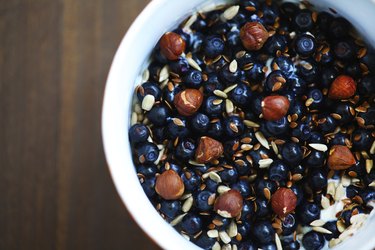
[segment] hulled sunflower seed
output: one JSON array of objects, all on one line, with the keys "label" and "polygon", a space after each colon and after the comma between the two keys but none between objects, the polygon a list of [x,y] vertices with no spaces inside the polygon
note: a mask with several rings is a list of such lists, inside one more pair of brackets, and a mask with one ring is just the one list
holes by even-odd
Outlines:
[{"label": "hulled sunflower seed", "polygon": [[360,224],[358,223],[362,224],[367,219],[368,215],[366,214],[362,214],[364,213],[360,214],[352,215],[351,219],[350,217],[350,222],[352,225],[356,224]]},{"label": "hulled sunflower seed", "polygon": [[314,149],[322,152],[325,152],[329,149],[328,148],[325,144],[317,143],[310,143],[309,146]]},{"label": "hulled sunflower seed", "polygon": [[369,152],[371,153],[369,154],[375,154],[375,139],[374,142],[373,142]]},{"label": "hulled sunflower seed", "polygon": [[187,212],[191,209],[192,205],[193,205],[194,199],[191,195],[189,198],[187,198],[183,204],[182,209],[182,211],[186,213]]},{"label": "hulled sunflower seed", "polygon": [[341,178],[341,183],[343,187],[346,187],[350,185],[351,184],[351,180],[348,176],[344,174]]},{"label": "hulled sunflower seed", "polygon": [[242,150],[247,151],[251,150],[253,147],[253,145],[249,144],[242,144],[241,147]]},{"label": "hulled sunflower seed", "polygon": [[232,250],[231,245],[230,244],[226,244],[222,246],[221,249],[222,250]]},{"label": "hulled sunflower seed", "polygon": [[366,172],[369,174],[373,167],[373,160],[371,159],[366,159]]},{"label": "hulled sunflower seed", "polygon": [[245,126],[253,128],[257,128],[261,126],[260,125],[250,120],[244,120],[244,122]]},{"label": "hulled sunflower seed", "polygon": [[131,122],[130,125],[132,126],[136,124],[138,119],[137,113],[136,112],[132,112],[131,118]]},{"label": "hulled sunflower seed", "polygon": [[318,219],[319,220],[314,220],[314,221],[310,223],[310,226],[316,227],[320,227],[324,225],[326,222],[322,220]]},{"label": "hulled sunflower seed", "polygon": [[314,102],[314,99],[312,98],[308,98],[305,103],[305,106],[308,107]]},{"label": "hulled sunflower seed", "polygon": [[332,234],[332,232],[322,227],[318,226],[316,227],[312,227],[312,230],[320,233],[327,234]]},{"label": "hulled sunflower seed", "polygon": [[147,69],[143,71],[142,78],[142,83],[146,82],[147,81],[148,81],[150,74],[148,69]]},{"label": "hulled sunflower seed", "polygon": [[237,227],[237,226],[236,222],[232,220],[229,226],[227,231],[228,235],[232,238],[236,236],[238,232]]},{"label": "hulled sunflower seed", "polygon": [[224,101],[221,99],[215,99],[212,103],[215,105],[219,105]]},{"label": "hulled sunflower seed", "polygon": [[258,165],[259,163],[259,168],[267,168],[272,164],[273,160],[269,158],[270,159],[263,159],[259,160]]},{"label": "hulled sunflower seed", "polygon": [[219,243],[218,242],[214,242],[216,243],[212,246],[212,250],[221,250],[221,247]]},{"label": "hulled sunflower seed", "polygon": [[228,99],[227,98],[225,104],[226,109],[226,113],[229,114],[233,113],[234,109],[234,106],[232,101]]},{"label": "hulled sunflower seed", "polygon": [[258,140],[261,145],[268,149],[270,149],[269,144],[267,140],[264,136],[262,132],[258,131],[255,134],[256,139]]},{"label": "hulled sunflower seed", "polygon": [[340,220],[338,220],[336,224],[338,231],[341,233],[345,231],[346,227],[344,223],[345,222],[343,222]]},{"label": "hulled sunflower seed", "polygon": [[336,188],[335,185],[335,183],[333,182],[329,182],[327,188],[327,194],[329,194],[333,197],[334,197]]},{"label": "hulled sunflower seed", "polygon": [[186,57],[186,59],[189,65],[195,69],[199,71],[203,71],[202,70],[199,65],[199,64],[190,57]]},{"label": "hulled sunflower seed", "polygon": [[143,110],[150,111],[153,106],[155,102],[155,97],[152,95],[148,95],[150,94],[146,95],[143,99],[142,104],[141,106]]},{"label": "hulled sunflower seed", "polygon": [[189,164],[190,164],[194,166],[199,166],[203,167],[206,165],[202,163],[199,163],[193,160],[189,160]]},{"label": "hulled sunflower seed", "polygon": [[183,28],[185,30],[190,30],[191,25],[196,21],[198,16],[196,15],[198,14],[194,14],[190,16],[190,17],[186,22]]},{"label": "hulled sunflower seed", "polygon": [[214,229],[212,230],[208,230],[207,233],[208,237],[212,238],[216,238],[220,235],[219,234],[218,230]]},{"label": "hulled sunflower seed", "polygon": [[375,181],[373,181],[367,186],[371,187],[375,187]]},{"label": "hulled sunflower seed", "polygon": [[275,241],[277,249],[278,250],[282,250],[283,249],[282,246],[281,241],[277,233],[275,233]]},{"label": "hulled sunflower seed", "polygon": [[169,66],[167,65],[165,65],[161,70],[159,74],[159,81],[160,83],[168,79],[169,77]]},{"label": "hulled sunflower seed", "polygon": [[226,192],[230,190],[232,190],[228,187],[223,185],[219,185],[221,186],[218,186],[217,191],[219,194],[225,193]]},{"label": "hulled sunflower seed", "polygon": [[214,90],[213,92],[216,96],[221,97],[225,99],[228,98],[227,94],[224,92],[220,90]]},{"label": "hulled sunflower seed", "polygon": [[326,209],[330,207],[330,201],[326,196],[322,196],[321,200],[321,204],[324,210],[325,209]]},{"label": "hulled sunflower seed", "polygon": [[231,73],[235,73],[237,71],[238,67],[237,61],[235,60],[233,60],[229,65],[229,70]]},{"label": "hulled sunflower seed", "polygon": [[275,154],[278,155],[279,151],[278,152],[278,148],[275,142],[273,141],[271,141],[271,146]]},{"label": "hulled sunflower seed", "polygon": [[328,244],[329,248],[332,248],[341,243],[342,241],[339,239],[333,238],[335,239],[331,239]]},{"label": "hulled sunflower seed", "polygon": [[231,240],[231,239],[228,234],[224,231],[220,231],[219,234],[219,236],[222,242],[226,244],[227,244],[232,241]]},{"label": "hulled sunflower seed", "polygon": [[227,94],[228,93],[237,87],[237,84],[232,85],[230,86],[225,89],[224,90],[223,92]]},{"label": "hulled sunflower seed", "polygon": [[337,201],[340,201],[345,195],[345,190],[341,183],[339,183],[336,189],[334,198],[336,202]]},{"label": "hulled sunflower seed", "polygon": [[237,14],[239,10],[239,5],[235,5],[230,7],[224,11],[222,17],[226,20],[230,20],[234,18]]},{"label": "hulled sunflower seed", "polygon": [[215,172],[211,171],[208,176],[209,178],[217,183],[221,183],[222,181],[220,176]]},{"label": "hulled sunflower seed", "polygon": [[179,214],[176,218],[169,223],[171,224],[169,225],[174,226],[180,223],[184,217],[185,215],[186,217],[186,213],[180,215]]}]

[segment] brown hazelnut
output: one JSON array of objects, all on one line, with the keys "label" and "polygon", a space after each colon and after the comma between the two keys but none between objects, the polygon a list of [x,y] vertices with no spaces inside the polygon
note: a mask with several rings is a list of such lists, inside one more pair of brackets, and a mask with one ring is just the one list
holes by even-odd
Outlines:
[{"label": "brown hazelnut", "polygon": [[346,169],[350,167],[356,163],[356,161],[353,154],[347,146],[339,145],[335,145],[330,149],[327,164],[328,162],[328,167],[333,170],[342,170]]},{"label": "brown hazelnut", "polygon": [[262,24],[258,22],[248,22],[241,28],[240,33],[240,38],[244,47],[248,50],[260,50],[263,46],[264,44],[267,40],[269,36],[268,32]]},{"label": "brown hazelnut", "polygon": [[356,90],[356,83],[352,77],[345,75],[341,75],[337,77],[336,77],[334,81],[332,83],[329,90],[328,95],[329,98],[338,100],[343,99],[347,99],[351,97],[355,94]]},{"label": "brown hazelnut", "polygon": [[207,136],[204,136],[200,138],[198,146],[196,150],[195,158],[196,162],[201,163],[207,163],[217,159],[223,154],[223,147],[222,143],[218,141]]},{"label": "brown hazelnut", "polygon": [[221,194],[215,201],[214,206],[214,210],[221,216],[225,218],[232,218],[236,217],[241,213],[243,205],[243,198],[240,192],[236,190],[233,189]]},{"label": "brown hazelnut", "polygon": [[155,190],[163,199],[170,200],[180,199],[184,192],[184,183],[179,175],[173,170],[167,170],[161,174],[157,177],[155,186]]},{"label": "brown hazelnut", "polygon": [[174,99],[174,104],[178,112],[182,115],[186,116],[190,116],[194,114],[200,107],[203,101],[203,95],[199,90],[195,89],[185,89],[177,94]]},{"label": "brown hazelnut", "polygon": [[272,195],[271,200],[271,202],[272,208],[275,213],[281,217],[284,217],[291,212],[296,208],[297,200],[297,198],[295,194],[291,189],[287,188],[280,188]]},{"label": "brown hazelnut", "polygon": [[167,32],[161,37],[160,42],[160,50],[161,52],[167,59],[172,60],[177,60],[180,55],[184,52],[186,45],[185,41],[182,38],[179,34],[172,32]]},{"label": "brown hazelnut", "polygon": [[275,95],[273,96],[268,96],[264,98],[261,104],[262,110],[262,114],[264,119],[270,121],[276,121],[280,119],[286,115],[288,111],[290,103],[287,97]]}]

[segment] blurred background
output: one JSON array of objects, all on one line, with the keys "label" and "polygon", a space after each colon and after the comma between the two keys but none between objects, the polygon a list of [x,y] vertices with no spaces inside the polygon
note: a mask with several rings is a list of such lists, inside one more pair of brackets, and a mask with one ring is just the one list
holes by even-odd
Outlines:
[{"label": "blurred background", "polygon": [[0,0],[0,188],[0,249],[134,249],[159,249],[156,245],[142,232],[129,215],[116,192],[107,167],[102,147],[101,132],[101,110],[104,87],[113,56],[123,36],[131,23],[148,2],[147,0]]}]

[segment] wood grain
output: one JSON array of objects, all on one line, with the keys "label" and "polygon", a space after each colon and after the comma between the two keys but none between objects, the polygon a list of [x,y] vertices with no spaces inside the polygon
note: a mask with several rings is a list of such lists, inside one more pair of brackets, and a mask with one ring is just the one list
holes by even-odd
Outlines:
[{"label": "wood grain", "polygon": [[0,0],[0,111],[1,115],[0,122],[0,249],[135,249],[157,249],[156,244],[152,243],[133,221],[120,200],[112,183],[106,164],[101,141],[100,126],[102,98],[106,79],[112,58],[123,35],[136,16],[148,2],[144,0]]}]

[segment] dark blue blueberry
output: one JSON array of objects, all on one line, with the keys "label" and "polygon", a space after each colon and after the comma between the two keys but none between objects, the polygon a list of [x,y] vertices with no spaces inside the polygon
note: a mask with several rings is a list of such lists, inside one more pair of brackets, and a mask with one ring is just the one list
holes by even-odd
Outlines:
[{"label": "dark blue blueberry", "polygon": [[170,111],[169,110],[164,104],[159,104],[161,105],[154,105],[152,108],[146,115],[150,122],[156,126],[163,126],[167,123],[167,119],[170,115]]},{"label": "dark blue blueberry", "polygon": [[268,221],[258,221],[251,230],[253,237],[254,235],[255,240],[261,244],[265,244],[274,241],[275,232],[270,222]]},{"label": "dark blue blueberry", "polygon": [[262,81],[265,75],[263,69],[265,65],[262,63],[258,61],[254,61],[253,64],[253,66],[249,69],[245,71],[246,75],[247,76],[249,81],[253,83],[258,83]]},{"label": "dark blue blueberry", "polygon": [[294,233],[298,225],[298,223],[295,215],[293,214],[288,214],[284,219],[282,222],[283,237]]},{"label": "dark blue blueberry", "polygon": [[349,139],[348,135],[340,132],[340,133],[335,134],[333,138],[331,139],[330,144],[331,146],[336,145],[345,145],[343,146],[347,145],[348,142],[349,144]]},{"label": "dark blue blueberry", "polygon": [[147,177],[154,176],[159,171],[157,167],[153,164],[147,165],[143,165],[143,164],[141,165],[137,165],[136,168],[138,174],[142,174],[142,175]]},{"label": "dark blue blueberry", "polygon": [[305,167],[302,163],[301,165],[293,166],[295,167],[291,168],[291,173],[292,175],[297,174],[301,174],[302,176],[304,175],[306,170],[306,165]]},{"label": "dark blue blueberry", "polygon": [[338,76],[338,71],[333,67],[326,67],[322,68],[320,76],[321,78],[319,82],[320,86],[323,88],[329,88],[334,79]]},{"label": "dark blue blueberry", "polygon": [[259,116],[262,112],[262,101],[264,97],[261,95],[254,95],[252,99],[251,100],[251,109],[256,116]]},{"label": "dark blue blueberry", "polygon": [[323,227],[333,233],[331,234],[324,234],[325,239],[328,241],[332,239],[333,238],[338,238],[340,234],[337,227],[337,222],[335,219],[334,221],[330,221],[325,223]]},{"label": "dark blue blueberry", "polygon": [[138,161],[143,164],[150,164],[157,160],[157,159],[159,155],[159,150],[157,146],[153,143],[147,142],[140,144],[135,148],[135,151]]},{"label": "dark blue blueberry", "polygon": [[205,184],[206,186],[205,190],[207,190],[214,193],[216,192],[219,185],[217,182],[212,180],[212,179],[209,178],[205,180]]},{"label": "dark blue blueberry", "polygon": [[328,51],[320,52],[321,54],[319,63],[322,65],[327,66],[333,63],[331,62],[334,62],[334,56],[332,51],[330,50]]},{"label": "dark blue blueberry", "polygon": [[280,160],[276,160],[270,165],[269,169],[269,173],[268,175],[270,180],[278,182],[287,180],[288,176],[289,168],[284,162]]},{"label": "dark blue blueberry", "polygon": [[166,216],[169,220],[173,220],[181,211],[181,201],[177,200],[170,201],[166,200],[162,200],[160,203],[160,207],[159,211]]},{"label": "dark blue blueberry", "polygon": [[201,218],[199,215],[192,213],[188,213],[188,214],[184,216],[180,224],[183,231],[190,235],[193,235],[197,233],[202,229],[202,225],[203,223]]},{"label": "dark blue blueberry", "polygon": [[150,134],[149,130],[147,126],[143,124],[136,124],[129,128],[129,138],[130,142],[134,144],[144,142],[146,141]]},{"label": "dark blue blueberry", "polygon": [[296,143],[292,142],[288,142],[283,145],[281,152],[282,158],[283,156],[284,161],[292,166],[296,166],[297,165],[301,162],[303,155],[301,147]]},{"label": "dark blue blueberry", "polygon": [[361,190],[359,187],[353,185],[349,185],[346,189],[346,195],[348,198],[352,198],[359,194]]},{"label": "dark blue blueberry", "polygon": [[310,31],[314,26],[314,22],[312,19],[312,13],[311,11],[307,9],[303,9],[296,14],[293,19],[293,24],[296,30],[302,32]]},{"label": "dark blue blueberry", "polygon": [[302,60],[298,63],[297,68],[297,75],[301,77],[302,79],[308,83],[315,83],[318,79],[320,76],[320,71],[318,66],[314,61],[310,59],[305,59],[307,60]]},{"label": "dark blue blueberry", "polygon": [[233,115],[228,117],[224,120],[224,131],[226,135],[230,138],[236,137],[241,136],[244,130],[244,124],[241,118],[237,116]]},{"label": "dark blue blueberry", "polygon": [[313,203],[305,202],[307,203],[302,204],[300,208],[298,209],[299,211],[298,213],[300,222],[304,225],[309,225],[311,222],[320,218],[320,208],[317,204]]},{"label": "dark blue blueberry", "polygon": [[251,92],[250,87],[243,83],[238,83],[236,87],[230,92],[230,97],[234,104],[244,109],[244,108],[248,108],[248,107],[250,104],[251,96]]},{"label": "dark blue blueberry", "polygon": [[227,64],[219,71],[219,75],[220,79],[223,83],[230,84],[236,82],[240,75],[240,73],[237,69],[235,72],[231,72],[229,68],[229,64]]},{"label": "dark blue blueberry", "polygon": [[207,115],[200,113],[196,113],[191,120],[191,126],[195,132],[202,133],[203,133],[208,129],[210,121]]},{"label": "dark blue blueberry", "polygon": [[324,98],[323,94],[322,94],[321,90],[314,88],[315,89],[310,89],[307,94],[307,98],[313,100],[309,107],[310,110],[314,110],[318,109],[322,106]]},{"label": "dark blue blueberry", "polygon": [[192,69],[193,70],[190,70],[184,75],[183,80],[186,86],[192,88],[198,88],[201,86],[202,80],[202,74],[200,71]]},{"label": "dark blue blueberry", "polygon": [[302,243],[303,247],[307,250],[319,250],[323,248],[325,243],[325,241],[323,235],[319,233],[312,231],[310,231],[303,236]]},{"label": "dark blue blueberry", "polygon": [[295,101],[293,106],[292,104],[289,109],[288,113],[292,115],[296,114],[299,120],[300,119],[306,114],[304,113],[306,112],[305,109],[305,105],[303,104],[299,101]]},{"label": "dark blue blueberry", "polygon": [[352,211],[350,209],[348,210],[343,210],[340,215],[339,218],[340,220],[344,222],[347,227],[350,226],[351,222],[350,224],[350,219],[352,215]]},{"label": "dark blue blueberry", "polygon": [[266,53],[267,53],[270,55],[275,55],[277,51],[279,51],[284,52],[287,47],[288,44],[287,39],[284,35],[276,34],[267,39],[267,40],[263,47]]},{"label": "dark blue blueberry", "polygon": [[237,225],[237,229],[238,233],[242,236],[242,242],[245,239],[249,238],[250,231],[252,226],[249,221],[243,221],[242,219],[242,223],[238,223]]},{"label": "dark blue blueberry", "polygon": [[369,203],[370,201],[374,201],[375,199],[375,189],[371,188],[368,188],[366,189],[362,192],[360,194],[365,204]]},{"label": "dark blue blueberry", "polygon": [[297,241],[292,240],[294,239],[286,239],[282,240],[282,246],[284,250],[296,250],[300,249],[300,243]]},{"label": "dark blue blueberry", "polygon": [[279,120],[275,121],[266,121],[265,123],[265,127],[268,133],[269,132],[272,136],[282,135],[288,132],[289,128],[289,123],[286,117],[284,117]]},{"label": "dark blue blueberry", "polygon": [[198,32],[194,32],[190,34],[190,36],[189,43],[187,47],[187,51],[189,51],[193,53],[196,53],[200,51],[202,46],[203,46],[204,35],[202,33]]},{"label": "dark blue blueberry", "polygon": [[333,49],[334,54],[338,59],[346,61],[353,60],[356,56],[356,48],[354,42],[350,40],[343,40],[334,44]]},{"label": "dark blue blueberry", "polygon": [[327,31],[329,31],[330,24],[334,18],[330,13],[326,12],[320,12],[319,14],[318,12],[317,24],[319,27],[319,29],[325,33],[327,33]]},{"label": "dark blue blueberry", "polygon": [[272,180],[258,179],[255,183],[254,188],[257,196],[260,197],[265,197],[264,194],[264,189],[266,188],[270,190],[271,194],[275,192],[277,188],[277,184],[273,181]]},{"label": "dark blue blueberry", "polygon": [[252,191],[250,187],[249,182],[246,180],[239,180],[239,181],[233,184],[232,183],[231,189],[238,190],[245,199],[251,195],[252,195]]},{"label": "dark blue blueberry", "polygon": [[359,94],[367,96],[375,93],[375,76],[373,75],[366,75],[359,81],[357,89],[358,89]]},{"label": "dark blue blueberry", "polygon": [[199,176],[194,172],[189,170],[185,170],[181,177],[184,183],[185,188],[185,192],[186,191],[190,192],[195,190],[200,187],[201,181],[201,180]]},{"label": "dark blue blueberry", "polygon": [[169,66],[171,71],[177,74],[184,74],[188,71],[190,67],[185,57],[179,57],[177,60],[173,61],[169,61]]},{"label": "dark blue blueberry", "polygon": [[211,58],[213,58],[220,55],[224,50],[225,48],[225,44],[223,40],[218,36],[210,36],[206,38],[204,42],[204,51],[205,55]]},{"label": "dark blue blueberry", "polygon": [[176,85],[178,86],[174,86],[173,89],[169,90],[169,88],[165,88],[164,91],[163,96],[164,100],[171,104],[173,104],[174,99],[177,94],[183,90],[181,86],[182,85]]},{"label": "dark blue blueberry", "polygon": [[223,102],[219,103],[215,103],[215,101],[220,100],[222,100],[221,99],[215,96],[210,96],[206,98],[203,103],[203,109],[206,115],[207,115],[210,117],[216,117],[220,116],[223,110]]},{"label": "dark blue blueberry", "polygon": [[345,19],[341,17],[335,17],[331,22],[328,28],[328,35],[332,38],[336,39],[338,38],[342,38],[347,36],[349,31],[351,27],[350,23]]},{"label": "dark blue blueberry", "polygon": [[313,36],[312,36],[308,34],[304,34],[297,36],[295,40],[295,50],[297,54],[303,57],[307,57],[311,55],[315,52],[316,46],[316,42]]},{"label": "dark blue blueberry", "polygon": [[363,126],[364,125],[367,126],[371,125],[375,125],[375,106],[370,106],[367,110],[366,112],[360,112],[358,113],[358,117],[362,118],[364,122]]},{"label": "dark blue blueberry", "polygon": [[231,219],[229,218],[225,218],[219,215],[215,215],[212,221],[219,230],[221,229],[223,230],[227,229],[227,228],[229,225],[231,221]]},{"label": "dark blue blueberry", "polygon": [[185,139],[180,141],[176,148],[176,153],[175,151],[176,156],[180,159],[180,158],[184,160],[188,160],[193,158],[195,153],[195,145],[193,140],[189,139]]},{"label": "dark blue blueberry", "polygon": [[240,242],[240,244],[238,246],[238,250],[257,250],[258,248],[252,241],[249,240],[245,241]]},{"label": "dark blue blueberry", "polygon": [[328,133],[332,132],[336,129],[337,123],[335,119],[332,116],[328,115],[322,115],[318,118],[320,119],[317,121],[318,128],[322,131],[321,132],[325,134]]},{"label": "dark blue blueberry", "polygon": [[151,198],[156,194],[155,190],[156,178],[152,176],[145,178],[143,182],[141,182],[141,185],[144,191],[147,196],[147,197]]},{"label": "dark blue blueberry", "polygon": [[195,200],[195,205],[197,209],[201,212],[206,212],[212,209],[212,205],[209,205],[209,198],[215,193],[213,193],[209,191],[203,190],[204,191],[199,191],[196,196],[194,200]]},{"label": "dark blue blueberry", "polygon": [[181,138],[182,138],[186,137],[189,133],[189,131],[186,125],[186,120],[180,117],[178,118],[170,118],[167,124],[167,134],[170,139],[174,139],[178,137]]},{"label": "dark blue blueberry", "polygon": [[270,4],[264,3],[263,3],[262,7],[262,11],[263,15],[261,18],[266,25],[273,25],[278,17],[279,16],[279,12],[278,8],[279,7],[274,4],[268,5]]},{"label": "dark blue blueberry", "polygon": [[303,200],[304,196],[304,194],[303,190],[301,186],[297,184],[293,184],[290,188],[295,194],[297,197],[297,206],[300,205]]},{"label": "dark blue blueberry", "polygon": [[242,7],[249,12],[251,12],[251,13],[256,11],[259,10],[259,1],[255,0],[243,0],[239,2],[240,6]]},{"label": "dark blue blueberry", "polygon": [[324,143],[325,141],[325,140],[324,136],[320,133],[316,131],[312,131],[314,132],[311,132],[311,135],[308,141],[310,142],[308,143]]},{"label": "dark blue blueberry", "polygon": [[344,124],[352,121],[354,117],[355,112],[354,108],[349,104],[351,103],[347,103],[339,102],[335,108],[334,107],[333,113],[340,115],[338,121],[340,124]]},{"label": "dark blue blueberry", "polygon": [[[243,204],[243,207],[241,213],[241,221],[245,222],[247,221],[254,216],[255,212],[254,202],[253,201],[249,201],[245,200]],[[242,236],[244,236],[243,234]]]},{"label": "dark blue blueberry", "polygon": [[286,78],[282,71],[280,70],[276,70],[274,71],[273,71],[267,76],[265,84],[265,90],[269,92],[275,92],[283,90],[285,86],[286,82]]},{"label": "dark blue blueberry", "polygon": [[215,73],[211,73],[207,75],[207,80],[203,83],[204,91],[205,94],[209,95],[213,94],[214,90],[223,90],[223,85],[220,81],[217,74]]},{"label": "dark blue blueberry", "polygon": [[374,141],[374,139],[370,130],[360,128],[355,130],[354,129],[352,136],[352,141],[354,150],[358,151],[369,150],[371,146]]},{"label": "dark blue blueberry", "polygon": [[300,140],[298,141],[304,142],[308,140],[310,138],[311,134],[311,127],[306,123],[299,123],[292,131],[291,133],[293,137],[295,137]]},{"label": "dark blue blueberry", "polygon": [[285,76],[290,77],[296,70],[295,66],[293,62],[289,57],[284,56],[275,57],[271,65],[274,68],[281,70]]},{"label": "dark blue blueberry", "polygon": [[278,249],[275,243],[274,242],[270,242],[265,244],[264,244],[259,247],[263,250],[276,250]]},{"label": "dark blue blueberry", "polygon": [[309,168],[319,168],[323,166],[325,162],[326,156],[324,152],[316,150],[312,150],[310,154],[304,159],[304,165]]},{"label": "dark blue blueberry", "polygon": [[155,48],[153,55],[153,59],[157,62],[161,64],[165,64],[168,63],[168,60],[164,55],[159,48]]},{"label": "dark blue blueberry", "polygon": [[161,166],[160,171],[161,172],[163,172],[170,169],[174,171],[180,175],[182,174],[182,170],[181,166],[180,166],[176,164],[171,162],[169,162],[165,163],[165,164]]},{"label": "dark blue blueberry", "polygon": [[361,67],[359,63],[360,62],[353,62],[346,66],[344,71],[345,71],[346,74],[356,79],[360,77],[361,77],[362,73]]},{"label": "dark blue blueberry", "polygon": [[233,140],[228,140],[223,143],[224,153],[224,154],[228,159],[232,159],[234,152],[235,152],[239,149],[239,145],[240,145],[239,139],[231,139]]},{"label": "dark blue blueberry", "polygon": [[164,64],[161,64],[155,61],[151,63],[150,64],[148,68],[149,72],[149,79],[147,80],[152,81],[150,80],[157,82],[159,81],[159,74]]},{"label": "dark blue blueberry", "polygon": [[308,83],[301,77],[297,75],[293,74],[293,75],[289,77],[288,86],[289,84],[288,88],[289,90],[294,92],[296,95],[300,95],[304,94],[307,88]]},{"label": "dark blue blueberry", "polygon": [[237,170],[237,171],[240,176],[249,175],[251,168],[252,170],[252,165],[244,155],[243,157],[237,158],[236,159],[235,163],[234,161],[234,166]]},{"label": "dark blue blueberry", "polygon": [[[371,176],[367,174],[365,165],[365,161],[363,161],[359,160],[361,161],[356,161],[356,163],[345,171],[349,176],[349,172],[351,176],[354,175],[354,177],[362,177],[369,176],[367,177]],[[364,178],[364,181],[366,181],[366,178]]]},{"label": "dark blue blueberry", "polygon": [[290,2],[283,2],[280,6],[280,11],[282,16],[289,19],[290,18],[294,17],[297,12],[299,11],[299,7],[294,3]]},{"label": "dark blue blueberry", "polygon": [[222,136],[223,132],[223,127],[220,119],[215,119],[211,121],[208,126],[207,135],[208,135],[213,138],[218,139]]},{"label": "dark blue blueberry", "polygon": [[159,101],[161,97],[162,93],[161,89],[160,89],[159,85],[153,82],[145,82],[138,88],[137,89],[137,96],[139,101],[142,102],[144,97],[147,95],[151,95],[154,96],[156,101]]},{"label": "dark blue blueberry", "polygon": [[238,46],[240,44],[240,40],[239,31],[237,30],[233,30],[235,31],[231,31],[227,33],[227,44],[232,47]]},{"label": "dark blue blueberry", "polygon": [[232,184],[236,182],[238,178],[238,174],[236,169],[234,168],[224,168],[222,171],[218,172],[218,173],[221,178],[223,182],[230,184]]},{"label": "dark blue blueberry", "polygon": [[193,30],[200,31],[205,30],[207,28],[207,24],[206,20],[202,18],[202,17],[198,15],[197,20],[193,23],[191,27]]},{"label": "dark blue blueberry", "polygon": [[212,249],[213,245],[216,243],[216,239],[215,238],[211,238],[206,234],[208,233],[202,233],[196,238],[197,239],[193,238],[194,241],[193,241],[196,245],[205,250],[209,250]]},{"label": "dark blue blueberry", "polygon": [[314,191],[319,191],[325,189],[327,186],[327,174],[322,170],[314,170],[316,171],[312,171],[312,172],[309,176],[309,185],[313,190]]},{"label": "dark blue blueberry", "polygon": [[165,140],[166,136],[166,127],[152,127],[152,137],[154,142],[158,144],[164,143],[162,142]]}]

